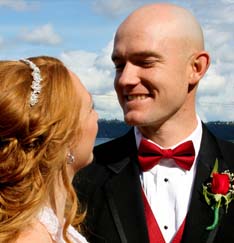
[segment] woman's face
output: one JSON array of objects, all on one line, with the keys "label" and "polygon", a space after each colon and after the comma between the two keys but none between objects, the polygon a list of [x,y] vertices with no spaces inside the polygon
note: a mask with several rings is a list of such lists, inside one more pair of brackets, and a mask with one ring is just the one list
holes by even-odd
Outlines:
[{"label": "woman's face", "polygon": [[75,74],[70,72],[75,88],[78,94],[81,98],[81,104],[79,124],[80,129],[81,133],[75,138],[75,142],[74,147],[72,144],[71,153],[75,156],[75,161],[71,165],[73,168],[74,172],[76,172],[83,167],[89,164],[93,159],[93,149],[95,142],[98,129],[98,115],[93,106],[93,101],[91,96]]}]

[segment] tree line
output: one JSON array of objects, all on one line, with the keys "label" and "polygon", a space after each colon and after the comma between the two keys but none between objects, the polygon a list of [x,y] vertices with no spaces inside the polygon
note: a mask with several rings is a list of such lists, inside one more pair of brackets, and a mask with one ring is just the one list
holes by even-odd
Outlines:
[{"label": "tree line", "polygon": [[[98,120],[99,128],[97,136],[99,138],[115,138],[120,136],[126,133],[126,132],[132,127],[127,125],[124,121],[121,121],[117,119],[109,120],[103,119]],[[217,136],[223,139],[228,140],[234,141],[234,122],[213,121],[206,123],[206,124],[211,132],[212,132]]]}]

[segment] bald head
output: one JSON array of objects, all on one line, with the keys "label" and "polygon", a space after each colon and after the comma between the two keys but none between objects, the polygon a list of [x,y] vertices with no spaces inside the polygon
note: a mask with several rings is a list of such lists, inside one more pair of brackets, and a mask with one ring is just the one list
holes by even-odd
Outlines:
[{"label": "bald head", "polygon": [[199,51],[204,49],[204,43],[203,34],[200,25],[192,14],[187,10],[181,7],[171,4],[164,4],[152,4],[144,6],[136,10],[129,15],[120,26],[116,34],[116,38],[118,38],[119,34],[129,33],[129,31],[133,31],[137,29],[139,33],[143,33],[145,34],[155,32],[155,37],[162,38],[172,38],[180,40],[183,47],[187,47],[195,51]]},{"label": "bald head", "polygon": [[[115,82],[114,83],[120,104],[123,108],[125,121],[130,124],[141,127],[141,132],[149,138],[155,138],[155,131],[159,129],[166,130],[168,129],[167,125],[173,129],[186,120],[190,126],[190,130],[181,135],[179,132],[179,137],[184,138],[195,129],[196,123],[195,100],[198,84],[209,66],[210,61],[209,54],[204,49],[202,29],[199,24],[190,12],[180,7],[170,4],[152,4],[139,8],[127,17],[117,30],[115,38],[112,59],[116,68]],[[176,143],[179,141],[175,139],[172,143]]]}]

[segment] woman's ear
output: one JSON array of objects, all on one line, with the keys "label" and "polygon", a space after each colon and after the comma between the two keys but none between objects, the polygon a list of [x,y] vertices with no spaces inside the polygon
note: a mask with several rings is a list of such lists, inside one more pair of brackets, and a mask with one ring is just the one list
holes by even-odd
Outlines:
[{"label": "woman's ear", "polygon": [[210,58],[209,54],[205,51],[201,51],[201,52],[196,53],[193,57],[191,61],[191,64],[192,68],[190,84],[194,84],[199,82],[199,80],[203,77],[207,70],[210,64]]}]

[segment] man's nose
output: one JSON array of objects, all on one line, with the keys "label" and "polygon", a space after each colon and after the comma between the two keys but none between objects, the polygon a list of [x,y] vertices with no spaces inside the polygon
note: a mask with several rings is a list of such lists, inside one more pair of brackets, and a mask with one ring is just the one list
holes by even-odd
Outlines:
[{"label": "man's nose", "polygon": [[121,71],[122,72],[117,73],[115,81],[116,83],[116,85],[123,86],[127,86],[134,85],[138,84],[140,80],[138,76],[138,67],[133,64],[129,62],[128,62]]}]

